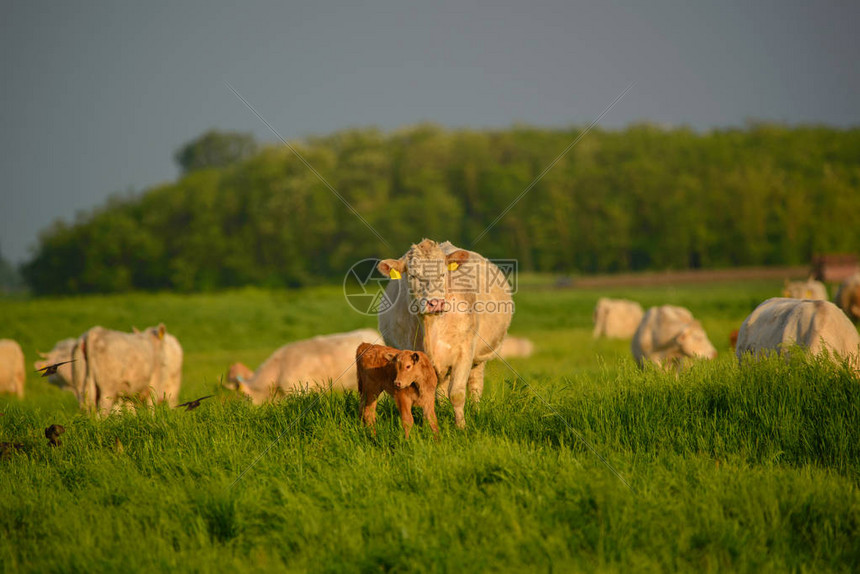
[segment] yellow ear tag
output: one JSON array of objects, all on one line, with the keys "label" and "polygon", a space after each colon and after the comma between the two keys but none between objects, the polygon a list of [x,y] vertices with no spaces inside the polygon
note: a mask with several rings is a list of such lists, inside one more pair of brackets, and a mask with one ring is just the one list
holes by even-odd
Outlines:
[{"label": "yellow ear tag", "polygon": [[458,270],[459,264],[456,262],[450,262],[452,263],[448,263],[447,267],[449,271],[455,271],[457,268]]},{"label": "yellow ear tag", "polygon": [[398,280],[402,278],[400,272],[395,269],[391,268],[390,271],[389,275],[390,279],[394,280]]}]

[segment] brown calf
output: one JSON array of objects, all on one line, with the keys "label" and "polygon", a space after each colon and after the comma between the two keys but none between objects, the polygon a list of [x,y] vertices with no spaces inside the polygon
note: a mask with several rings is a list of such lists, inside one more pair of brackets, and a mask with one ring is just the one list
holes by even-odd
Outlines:
[{"label": "brown calf", "polygon": [[437,375],[427,355],[424,352],[401,350],[386,346],[363,343],[356,349],[356,356],[358,387],[361,398],[361,418],[365,425],[374,427],[376,419],[376,409],[378,398],[382,391],[386,391],[393,396],[401,416],[402,424],[407,440],[414,421],[411,410],[413,404],[423,409],[424,415],[433,431],[438,437],[438,429],[435,411],[435,398],[437,382]]}]

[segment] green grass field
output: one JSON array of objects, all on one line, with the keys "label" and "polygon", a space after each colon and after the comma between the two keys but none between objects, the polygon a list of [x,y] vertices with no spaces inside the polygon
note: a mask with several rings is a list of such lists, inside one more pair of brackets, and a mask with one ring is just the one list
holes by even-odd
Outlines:
[{"label": "green grass field", "polygon": [[[186,349],[182,400],[217,391],[218,395],[191,413],[163,407],[99,419],[79,414],[74,397],[30,373],[25,400],[0,396],[0,441],[22,441],[28,449],[0,461],[0,568],[4,571],[440,571],[859,571],[860,560],[860,388],[853,372],[816,361],[771,361],[739,368],[728,348],[728,336],[759,301],[780,292],[779,282],[603,290],[554,290],[536,281],[521,286],[511,333],[532,338],[538,349],[532,358],[514,360],[489,364],[484,401],[467,407],[467,431],[457,431],[448,402],[439,400],[440,441],[419,423],[410,441],[404,441],[392,400],[382,401],[376,438],[358,423],[358,398],[353,394],[304,394],[258,408],[219,388],[219,376],[237,359],[254,367],[279,345],[308,336],[375,325],[375,320],[350,311],[338,287],[291,291],[246,290],[206,295],[147,294],[0,301],[0,336],[19,340],[31,365],[40,351],[95,324],[122,330],[164,322]],[[686,305],[702,322],[721,355],[678,376],[635,369],[627,342],[591,339],[591,311],[601,295],[634,298],[645,306],[666,303]],[[55,422],[66,426],[62,447],[49,448],[42,429]]]}]

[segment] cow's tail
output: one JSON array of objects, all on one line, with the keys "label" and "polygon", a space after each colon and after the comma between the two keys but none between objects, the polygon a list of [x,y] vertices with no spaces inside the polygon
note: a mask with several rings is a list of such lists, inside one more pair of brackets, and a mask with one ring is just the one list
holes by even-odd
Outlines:
[{"label": "cow's tail", "polygon": [[76,342],[72,351],[72,370],[73,386],[81,408],[87,409],[95,406],[95,383],[93,374],[90,369],[88,359],[89,333],[84,333]]}]

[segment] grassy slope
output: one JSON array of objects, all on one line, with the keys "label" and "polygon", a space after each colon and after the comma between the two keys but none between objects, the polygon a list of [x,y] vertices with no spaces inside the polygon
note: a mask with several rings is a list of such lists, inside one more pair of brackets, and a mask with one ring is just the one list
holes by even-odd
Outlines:
[{"label": "grassy slope", "polygon": [[[525,383],[498,361],[488,368],[486,400],[469,414],[469,431],[457,432],[447,403],[439,402],[443,439],[436,444],[422,428],[408,444],[402,439],[390,400],[381,406],[379,435],[374,439],[358,426],[355,395],[307,395],[258,409],[225,393],[191,413],[162,409],[100,421],[78,416],[74,398],[30,375],[26,400],[0,398],[0,440],[20,440],[30,447],[29,453],[0,461],[0,561],[5,567],[63,571],[167,568],[200,569],[427,570],[498,569],[707,570],[856,570],[860,565],[860,391],[850,373],[817,364],[775,362],[741,370],[728,354],[727,336],[759,300],[779,291],[779,284],[751,283],[680,288],[623,289],[610,292],[528,290],[518,294],[513,333],[532,337],[539,349],[535,358],[510,361]],[[0,302],[0,336],[19,339],[29,361],[59,338],[76,335],[94,323],[121,329],[164,321],[186,348],[184,399],[216,389],[218,377],[234,359],[256,366],[276,345],[309,335],[373,325],[374,321],[348,311],[337,288],[292,292],[244,291],[213,295],[141,295]],[[703,322],[722,356],[679,377],[634,370],[626,342],[590,340],[590,314],[597,296],[631,296],[646,305],[672,302],[688,306]],[[67,425],[62,448],[48,449],[40,431],[54,421]],[[577,438],[580,434],[632,485],[632,492]],[[282,437],[232,489],[230,484],[283,432]]]}]

